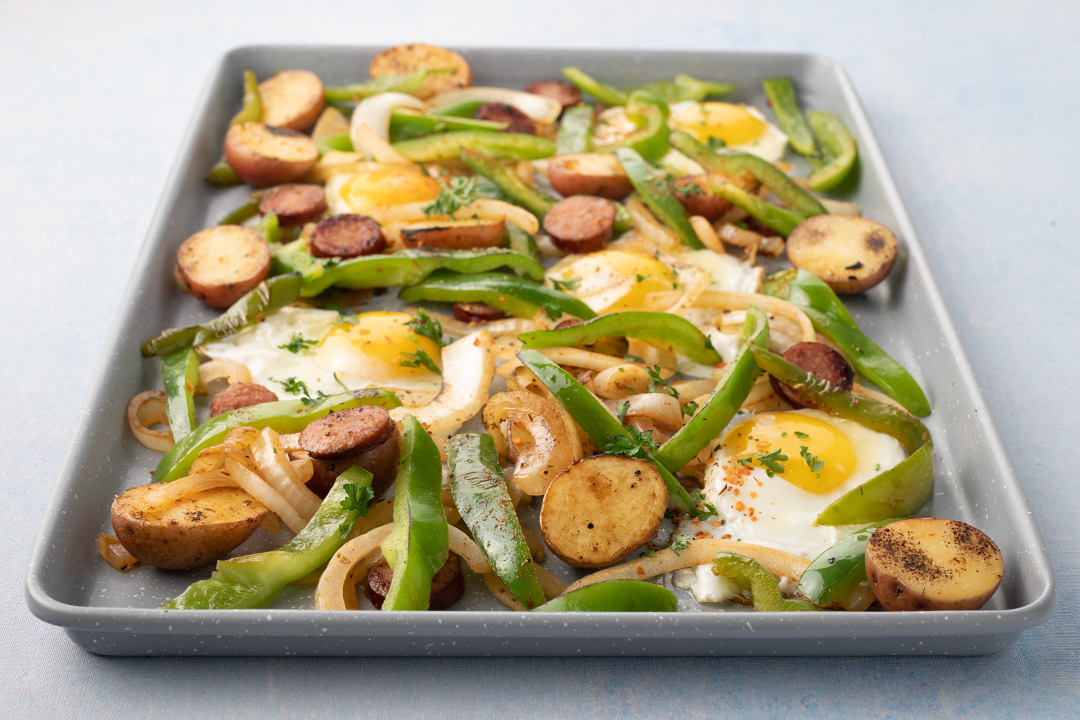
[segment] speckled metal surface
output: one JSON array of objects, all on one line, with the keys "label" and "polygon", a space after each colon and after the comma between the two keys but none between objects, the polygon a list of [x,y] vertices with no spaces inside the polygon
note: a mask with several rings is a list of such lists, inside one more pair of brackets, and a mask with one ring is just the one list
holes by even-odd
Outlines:
[{"label": "speckled metal surface", "polygon": [[[212,709],[234,717],[319,717],[332,713],[393,716],[404,710],[434,717],[713,717],[720,711],[734,716],[1069,717],[1080,698],[1080,606],[1076,603],[1080,555],[1071,536],[1080,501],[1073,489],[1071,416],[1078,394],[1066,381],[1080,349],[1080,324],[1070,321],[1067,299],[1080,259],[1072,228],[1080,221],[1076,196],[1080,146],[1071,140],[1080,97],[1074,91],[1079,7],[1061,2],[915,3],[885,6],[843,1],[827,7],[767,1],[736,5],[690,0],[662,13],[651,3],[549,2],[544,5],[412,3],[406,12],[397,4],[319,3],[215,3],[193,0],[182,3],[5,4],[0,30],[5,110],[0,116],[0,200],[8,247],[18,253],[0,284],[4,307],[20,309],[0,320],[7,341],[0,350],[6,381],[0,388],[8,450],[0,456],[0,476],[10,512],[5,528],[12,550],[0,562],[0,694],[7,716],[99,717],[129,710],[168,718]],[[31,620],[21,595],[28,550],[138,249],[203,80],[220,53],[243,42],[393,43],[419,39],[446,44],[674,49],[779,49],[825,53],[845,64],[861,94],[930,262],[1041,528],[1059,580],[1059,605],[1053,616],[1002,653],[979,658],[509,659],[111,659],[83,653],[57,628]]]}]

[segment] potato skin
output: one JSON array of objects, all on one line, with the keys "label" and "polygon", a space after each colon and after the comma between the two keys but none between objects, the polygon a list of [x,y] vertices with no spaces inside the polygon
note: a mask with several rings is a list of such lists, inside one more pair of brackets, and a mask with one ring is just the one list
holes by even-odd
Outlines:
[{"label": "potato skin", "polygon": [[240,226],[216,226],[199,232],[185,240],[178,250],[177,261],[180,274],[192,293],[205,304],[218,308],[227,308],[265,279],[269,274],[271,258],[267,243],[254,229]]},{"label": "potato skin", "polygon": [[703,182],[712,179],[707,175],[701,176],[686,176],[675,180],[671,182],[674,197],[680,202],[691,216],[696,215],[704,217],[711,222],[716,220],[732,207],[731,203],[718,195],[707,192],[703,186]]},{"label": "potato skin", "polygon": [[115,499],[111,509],[111,521],[116,536],[128,551],[142,562],[166,569],[186,570],[202,566],[239,546],[258,528],[268,511],[266,507],[238,488],[223,487],[211,489],[170,503],[168,507],[152,507],[145,500],[145,496],[155,485],[143,485],[129,489]]},{"label": "potato skin", "polygon": [[240,178],[253,187],[265,187],[299,181],[315,167],[319,158],[318,145],[307,136],[292,130],[270,127],[261,123],[250,122],[231,125],[225,138],[225,154],[228,163]]},{"label": "potato skin", "polygon": [[412,94],[421,99],[428,99],[439,93],[464,88],[471,87],[473,83],[472,71],[465,58],[456,52],[445,48],[419,43],[412,43],[391,47],[381,52],[373,58],[369,66],[369,73],[372,78],[376,78],[391,74],[410,74],[424,69],[455,68],[451,73],[428,75],[419,89]]},{"label": "potato skin", "polygon": [[852,294],[866,291],[881,282],[889,273],[897,260],[899,247],[895,236],[887,227],[861,217],[833,215],[822,215],[808,218],[794,229],[787,240],[787,254],[792,265],[816,275],[839,294]]},{"label": "potato skin", "polygon": [[504,246],[505,220],[462,220],[460,221],[433,221],[409,228],[403,228],[401,232],[402,241],[408,248],[431,247],[454,249],[496,248]]},{"label": "potato skin", "polygon": [[324,106],[324,89],[321,80],[312,72],[301,70],[283,71],[258,85],[263,103],[262,121],[265,125],[300,131],[306,130],[316,122]]},{"label": "potato skin", "polygon": [[575,195],[586,195],[602,197],[614,201],[622,200],[633,191],[633,186],[613,154],[588,153],[586,154],[558,156],[550,160],[548,166],[548,179],[554,189],[566,198]]}]

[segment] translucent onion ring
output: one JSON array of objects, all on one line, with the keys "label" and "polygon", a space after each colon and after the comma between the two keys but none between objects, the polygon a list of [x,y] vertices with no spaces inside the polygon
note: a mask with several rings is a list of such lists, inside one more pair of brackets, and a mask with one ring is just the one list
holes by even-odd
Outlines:
[{"label": "translucent onion ring", "polygon": [[159,430],[154,430],[149,427],[155,424],[163,424],[168,426],[168,421],[164,391],[146,391],[135,396],[127,406],[127,419],[132,432],[136,440],[145,447],[160,452],[166,452],[175,445],[171,429]]}]

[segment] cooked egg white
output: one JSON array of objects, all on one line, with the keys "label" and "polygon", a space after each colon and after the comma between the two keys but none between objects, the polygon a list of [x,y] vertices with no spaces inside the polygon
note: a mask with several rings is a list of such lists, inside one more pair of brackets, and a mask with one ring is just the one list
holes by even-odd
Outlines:
[{"label": "cooked egg white", "polygon": [[[254,381],[270,389],[282,399],[302,398],[301,393],[285,391],[286,382],[290,377],[304,383],[311,395],[340,393],[346,389],[382,388],[396,393],[405,405],[414,406],[428,403],[441,388],[441,376],[421,365],[410,367],[408,355],[422,350],[440,367],[440,350],[430,338],[417,335],[406,325],[413,317],[401,312],[372,312],[358,315],[355,322],[342,321],[338,312],[309,308],[285,307],[258,323],[222,340],[201,346],[201,352],[213,359],[230,359],[246,365]],[[297,337],[310,342],[294,353],[285,347]]]},{"label": "cooked egg white", "polygon": [[435,200],[441,190],[437,181],[412,167],[390,164],[385,164],[358,172],[335,175],[326,183],[325,190],[328,207],[333,214],[352,213],[362,214],[374,208]]},{"label": "cooked egg white", "polygon": [[733,255],[727,254],[721,255],[707,249],[683,253],[678,257],[682,261],[692,264],[708,273],[710,280],[708,290],[751,293],[757,292],[761,285],[764,272],[762,268],[751,265]]},{"label": "cooked egg white", "polygon": [[719,102],[683,102],[670,105],[671,112],[668,121],[671,127],[685,131],[704,144],[712,137],[724,141],[728,150],[750,153],[771,162],[776,162],[783,157],[788,140],[782,130],[768,121],[757,107]]}]

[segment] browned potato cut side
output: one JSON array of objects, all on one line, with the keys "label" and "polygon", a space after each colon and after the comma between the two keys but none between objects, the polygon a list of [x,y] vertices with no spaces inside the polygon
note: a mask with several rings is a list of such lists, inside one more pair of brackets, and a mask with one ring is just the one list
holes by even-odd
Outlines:
[{"label": "browned potato cut side", "polygon": [[258,528],[269,509],[238,488],[219,487],[180,497],[158,506],[152,499],[158,485],[144,485],[131,488],[116,498],[111,509],[112,525],[118,539],[133,556],[148,564],[167,569],[189,569],[201,566],[238,547]]},{"label": "browned potato cut side", "polygon": [[391,74],[408,74],[427,69],[453,68],[453,72],[428,75],[419,89],[413,93],[416,97],[427,99],[446,91],[470,87],[473,81],[471,68],[461,55],[445,48],[418,43],[390,47],[374,57],[369,66],[369,73],[372,78],[376,78]]},{"label": "browned potato cut side", "polygon": [[309,71],[295,70],[283,72],[259,84],[259,88],[263,107],[262,121],[265,125],[300,131],[305,130],[315,123],[324,106],[324,93],[323,84],[317,76]]},{"label": "browned potato cut side", "polygon": [[350,125],[349,121],[341,111],[335,107],[326,107],[319,117],[312,131],[311,136],[316,142],[335,135],[349,134],[350,130]]},{"label": "browned potato cut side", "polygon": [[616,201],[624,199],[633,191],[633,186],[618,160],[612,153],[586,153],[584,154],[559,156],[549,160],[548,171],[548,179],[554,189],[565,197],[576,195],[586,195],[597,196]]},{"label": "browned potato cut side", "polygon": [[894,234],[887,228],[875,222],[859,217],[832,215],[810,217],[798,225],[788,238],[787,247],[788,258],[794,266],[812,273],[828,284],[836,293],[847,294],[863,292],[880,283],[891,270],[898,257],[898,243]]},{"label": "browned potato cut side", "polygon": [[180,273],[194,295],[211,307],[229,307],[269,275],[271,256],[266,242],[254,229],[240,226],[226,225],[203,230],[187,239],[179,248],[177,257]]},{"label": "browned potato cut side", "polygon": [[434,221],[413,224],[400,230],[402,241],[408,248],[433,247],[456,249],[487,248],[502,247],[504,243],[505,220],[460,220],[458,221]]},{"label": "browned potato cut side", "polygon": [[934,518],[917,518],[892,523],[875,531],[868,542],[865,555],[867,575],[876,597],[887,610],[969,610],[981,608],[995,592],[1003,577],[1004,565],[1002,554],[994,542],[978,529],[960,521]]},{"label": "browned potato cut side", "polygon": [[232,125],[225,138],[225,152],[228,163],[242,180],[255,187],[263,187],[299,181],[315,167],[320,156],[316,143],[307,136],[295,131],[252,122]]},{"label": "browned potato cut side", "polygon": [[660,473],[647,461],[612,455],[598,455],[576,462],[557,476],[548,487],[541,510],[541,531],[547,546],[564,561],[577,567],[601,567],[613,563],[642,546],[656,535],[667,504],[667,491]]}]

